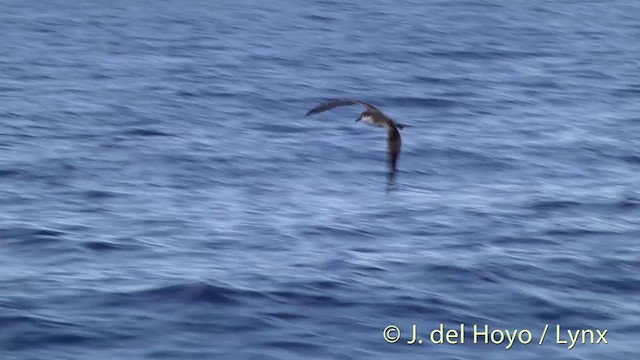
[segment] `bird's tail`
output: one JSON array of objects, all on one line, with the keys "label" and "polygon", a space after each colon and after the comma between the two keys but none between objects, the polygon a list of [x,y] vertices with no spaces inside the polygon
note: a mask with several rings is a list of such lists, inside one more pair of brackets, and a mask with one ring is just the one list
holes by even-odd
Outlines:
[{"label": "bird's tail", "polygon": [[405,125],[394,120],[392,120],[394,125],[399,129],[401,130],[404,129]]}]

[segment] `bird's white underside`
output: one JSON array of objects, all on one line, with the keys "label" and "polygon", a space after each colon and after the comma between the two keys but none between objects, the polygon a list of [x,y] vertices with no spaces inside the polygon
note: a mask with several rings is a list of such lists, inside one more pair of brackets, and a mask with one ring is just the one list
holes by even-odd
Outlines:
[{"label": "bird's white underside", "polygon": [[361,120],[364,122],[370,125],[378,127],[382,127],[381,124],[378,123],[374,121],[373,117],[369,116],[371,115],[366,115],[361,118]]}]

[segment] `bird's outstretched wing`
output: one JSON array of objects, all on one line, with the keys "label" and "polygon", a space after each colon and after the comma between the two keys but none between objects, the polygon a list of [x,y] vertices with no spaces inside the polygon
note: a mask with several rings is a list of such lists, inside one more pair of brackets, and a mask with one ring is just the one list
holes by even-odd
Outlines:
[{"label": "bird's outstretched wing", "polygon": [[395,126],[389,126],[388,129],[388,135],[387,139],[388,149],[388,184],[389,186],[393,185],[396,173],[397,165],[397,160],[400,152],[401,146],[401,138],[399,133]]},{"label": "bird's outstretched wing", "polygon": [[371,112],[376,112],[381,113],[381,111],[374,106],[365,102],[357,100],[351,99],[332,99],[320,104],[305,114],[305,116],[330,110],[336,107],[342,106],[353,105],[361,105]]}]

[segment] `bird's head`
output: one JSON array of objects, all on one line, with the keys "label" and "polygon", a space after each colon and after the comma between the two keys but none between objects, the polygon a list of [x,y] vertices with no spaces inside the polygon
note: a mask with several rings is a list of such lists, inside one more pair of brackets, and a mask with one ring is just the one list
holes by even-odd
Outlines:
[{"label": "bird's head", "polygon": [[363,120],[367,120],[371,118],[371,114],[367,111],[363,111],[356,120],[356,122]]}]

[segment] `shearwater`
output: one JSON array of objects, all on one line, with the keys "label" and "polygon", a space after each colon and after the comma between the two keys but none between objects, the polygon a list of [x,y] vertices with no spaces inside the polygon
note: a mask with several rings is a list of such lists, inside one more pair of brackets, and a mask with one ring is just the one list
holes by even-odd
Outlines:
[{"label": "shearwater", "polygon": [[349,99],[333,99],[322,103],[307,112],[305,116],[330,110],[339,106],[356,105],[362,105],[365,109],[356,120],[356,122],[361,121],[375,127],[387,128],[388,165],[388,183],[390,186],[394,182],[397,166],[397,161],[401,147],[401,138],[398,129],[402,129],[406,126],[397,122],[389,117],[376,107],[368,103],[359,100]]}]

